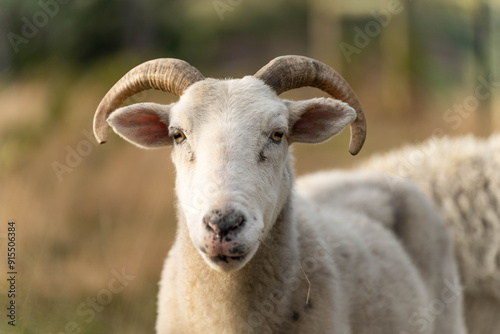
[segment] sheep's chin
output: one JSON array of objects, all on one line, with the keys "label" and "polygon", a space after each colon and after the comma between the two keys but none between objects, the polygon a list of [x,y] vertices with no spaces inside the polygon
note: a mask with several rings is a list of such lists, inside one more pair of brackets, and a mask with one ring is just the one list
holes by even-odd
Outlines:
[{"label": "sheep's chin", "polygon": [[254,256],[258,248],[258,243],[250,251],[244,255],[236,257],[223,256],[219,256],[211,257],[204,253],[200,252],[201,256],[210,267],[215,270],[222,273],[227,273],[237,271],[244,267]]}]

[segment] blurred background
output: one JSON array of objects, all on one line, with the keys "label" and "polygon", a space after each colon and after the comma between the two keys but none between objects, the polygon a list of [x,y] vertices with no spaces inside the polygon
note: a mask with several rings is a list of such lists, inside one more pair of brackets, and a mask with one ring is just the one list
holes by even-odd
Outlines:
[{"label": "blurred background", "polygon": [[[120,77],[137,64],[157,57],[174,57],[188,61],[206,76],[222,78],[252,74],[274,57],[286,54],[307,55],[329,64],[345,77],[357,93],[365,109],[369,131],[365,147],[357,157],[348,154],[348,131],[327,143],[316,146],[298,145],[294,148],[298,175],[327,168],[349,168],[370,156],[404,144],[418,142],[438,132],[453,136],[469,133],[484,137],[500,129],[500,2],[493,0],[241,0],[182,1],[98,0],[2,0],[0,7],[0,199],[0,260],[2,264],[0,305],[7,306],[6,234],[8,221],[15,220],[17,227],[17,322],[15,328],[6,324],[5,310],[1,314],[0,333],[148,333],[154,330],[157,286],[163,262],[175,235],[174,196],[173,184],[175,175],[168,150],[142,151],[111,135],[107,145],[97,146],[92,136],[92,118],[100,99]],[[168,94],[150,91],[132,97],[128,103],[148,101],[167,103],[176,99]],[[285,98],[302,99],[323,95],[315,89],[301,89],[284,94]],[[124,288],[116,290],[115,281],[120,274]]]}]

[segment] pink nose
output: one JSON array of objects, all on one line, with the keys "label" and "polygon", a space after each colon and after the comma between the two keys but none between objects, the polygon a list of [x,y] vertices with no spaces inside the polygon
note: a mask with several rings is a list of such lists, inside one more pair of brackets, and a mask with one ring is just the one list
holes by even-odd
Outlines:
[{"label": "pink nose", "polygon": [[211,212],[204,216],[203,221],[207,229],[211,232],[215,233],[221,239],[229,233],[236,231],[244,225],[245,221],[245,217],[240,211],[234,210],[230,210],[226,212],[223,212],[219,210],[212,210]]}]

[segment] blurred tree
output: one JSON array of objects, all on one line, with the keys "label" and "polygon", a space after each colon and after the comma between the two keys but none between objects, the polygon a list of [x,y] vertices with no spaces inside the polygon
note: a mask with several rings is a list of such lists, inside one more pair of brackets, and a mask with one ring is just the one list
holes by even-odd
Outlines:
[{"label": "blurred tree", "polygon": [[489,0],[489,6],[490,14],[489,18],[490,22],[490,31],[488,44],[489,46],[489,58],[491,69],[491,80],[493,81],[496,92],[492,94],[491,113],[491,117],[492,131],[500,131],[500,86],[496,83],[500,83],[500,3],[496,0]]},{"label": "blurred tree", "polygon": [[[2,0],[2,11],[0,15],[0,34],[4,36],[4,42],[0,46],[0,68],[9,67],[15,71],[45,64],[48,60],[59,65],[65,63],[78,70],[98,61],[124,55],[133,60],[167,56],[181,58],[195,64],[207,75],[242,75],[250,68],[256,69],[270,59],[281,54],[308,54],[334,66],[360,88],[372,91],[374,83],[381,92],[370,104],[374,109],[394,113],[408,112],[419,115],[423,109],[460,91],[470,94],[478,75],[484,76],[494,70],[498,77],[498,6],[497,0],[420,0],[275,0],[232,1],[218,0],[201,2],[197,0],[150,0],[68,1],[65,5],[55,0]],[[350,45],[349,56],[340,46],[343,42]],[[12,42],[13,33],[19,38]]]},{"label": "blurred tree", "polygon": [[[5,42],[0,44],[0,72],[6,69],[11,62],[11,52],[9,49],[11,46],[6,39]],[[11,21],[10,8],[8,5],[5,9],[0,12],[0,36],[6,36],[7,38],[9,31],[9,27],[11,26],[10,19]]]},{"label": "blurred tree", "polygon": [[[122,0],[70,2],[63,5],[54,0],[44,0],[40,2],[4,0],[2,15],[9,19],[2,19],[2,31],[14,33],[27,42],[18,44],[18,52],[12,47],[4,51],[3,64],[10,64],[16,69],[32,64],[37,64],[51,58],[79,66],[106,56],[116,55],[121,52],[144,54],[160,54],[184,58],[203,63],[210,58],[224,57],[228,51],[237,51],[249,41],[251,46],[269,50],[276,41],[272,36],[287,37],[282,41],[301,41],[304,45],[305,35],[306,12],[302,0],[268,2],[263,0],[242,3],[234,7],[221,18],[214,7],[214,2],[174,1],[151,0],[147,2],[135,0]],[[25,37],[26,24],[32,25],[37,32]],[[227,48],[223,44],[236,42],[235,35],[239,41],[237,47]],[[255,40],[258,45],[253,45]]]}]

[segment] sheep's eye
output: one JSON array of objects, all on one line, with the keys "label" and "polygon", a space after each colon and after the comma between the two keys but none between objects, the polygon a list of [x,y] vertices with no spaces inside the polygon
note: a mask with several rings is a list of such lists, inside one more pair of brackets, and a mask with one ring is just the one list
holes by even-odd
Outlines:
[{"label": "sheep's eye", "polygon": [[273,141],[278,143],[281,142],[282,139],[284,135],[283,131],[278,130],[274,130],[270,137]]},{"label": "sheep's eye", "polygon": [[182,131],[178,131],[173,134],[173,137],[176,143],[178,144],[182,143],[185,139],[186,138],[183,132]]}]

